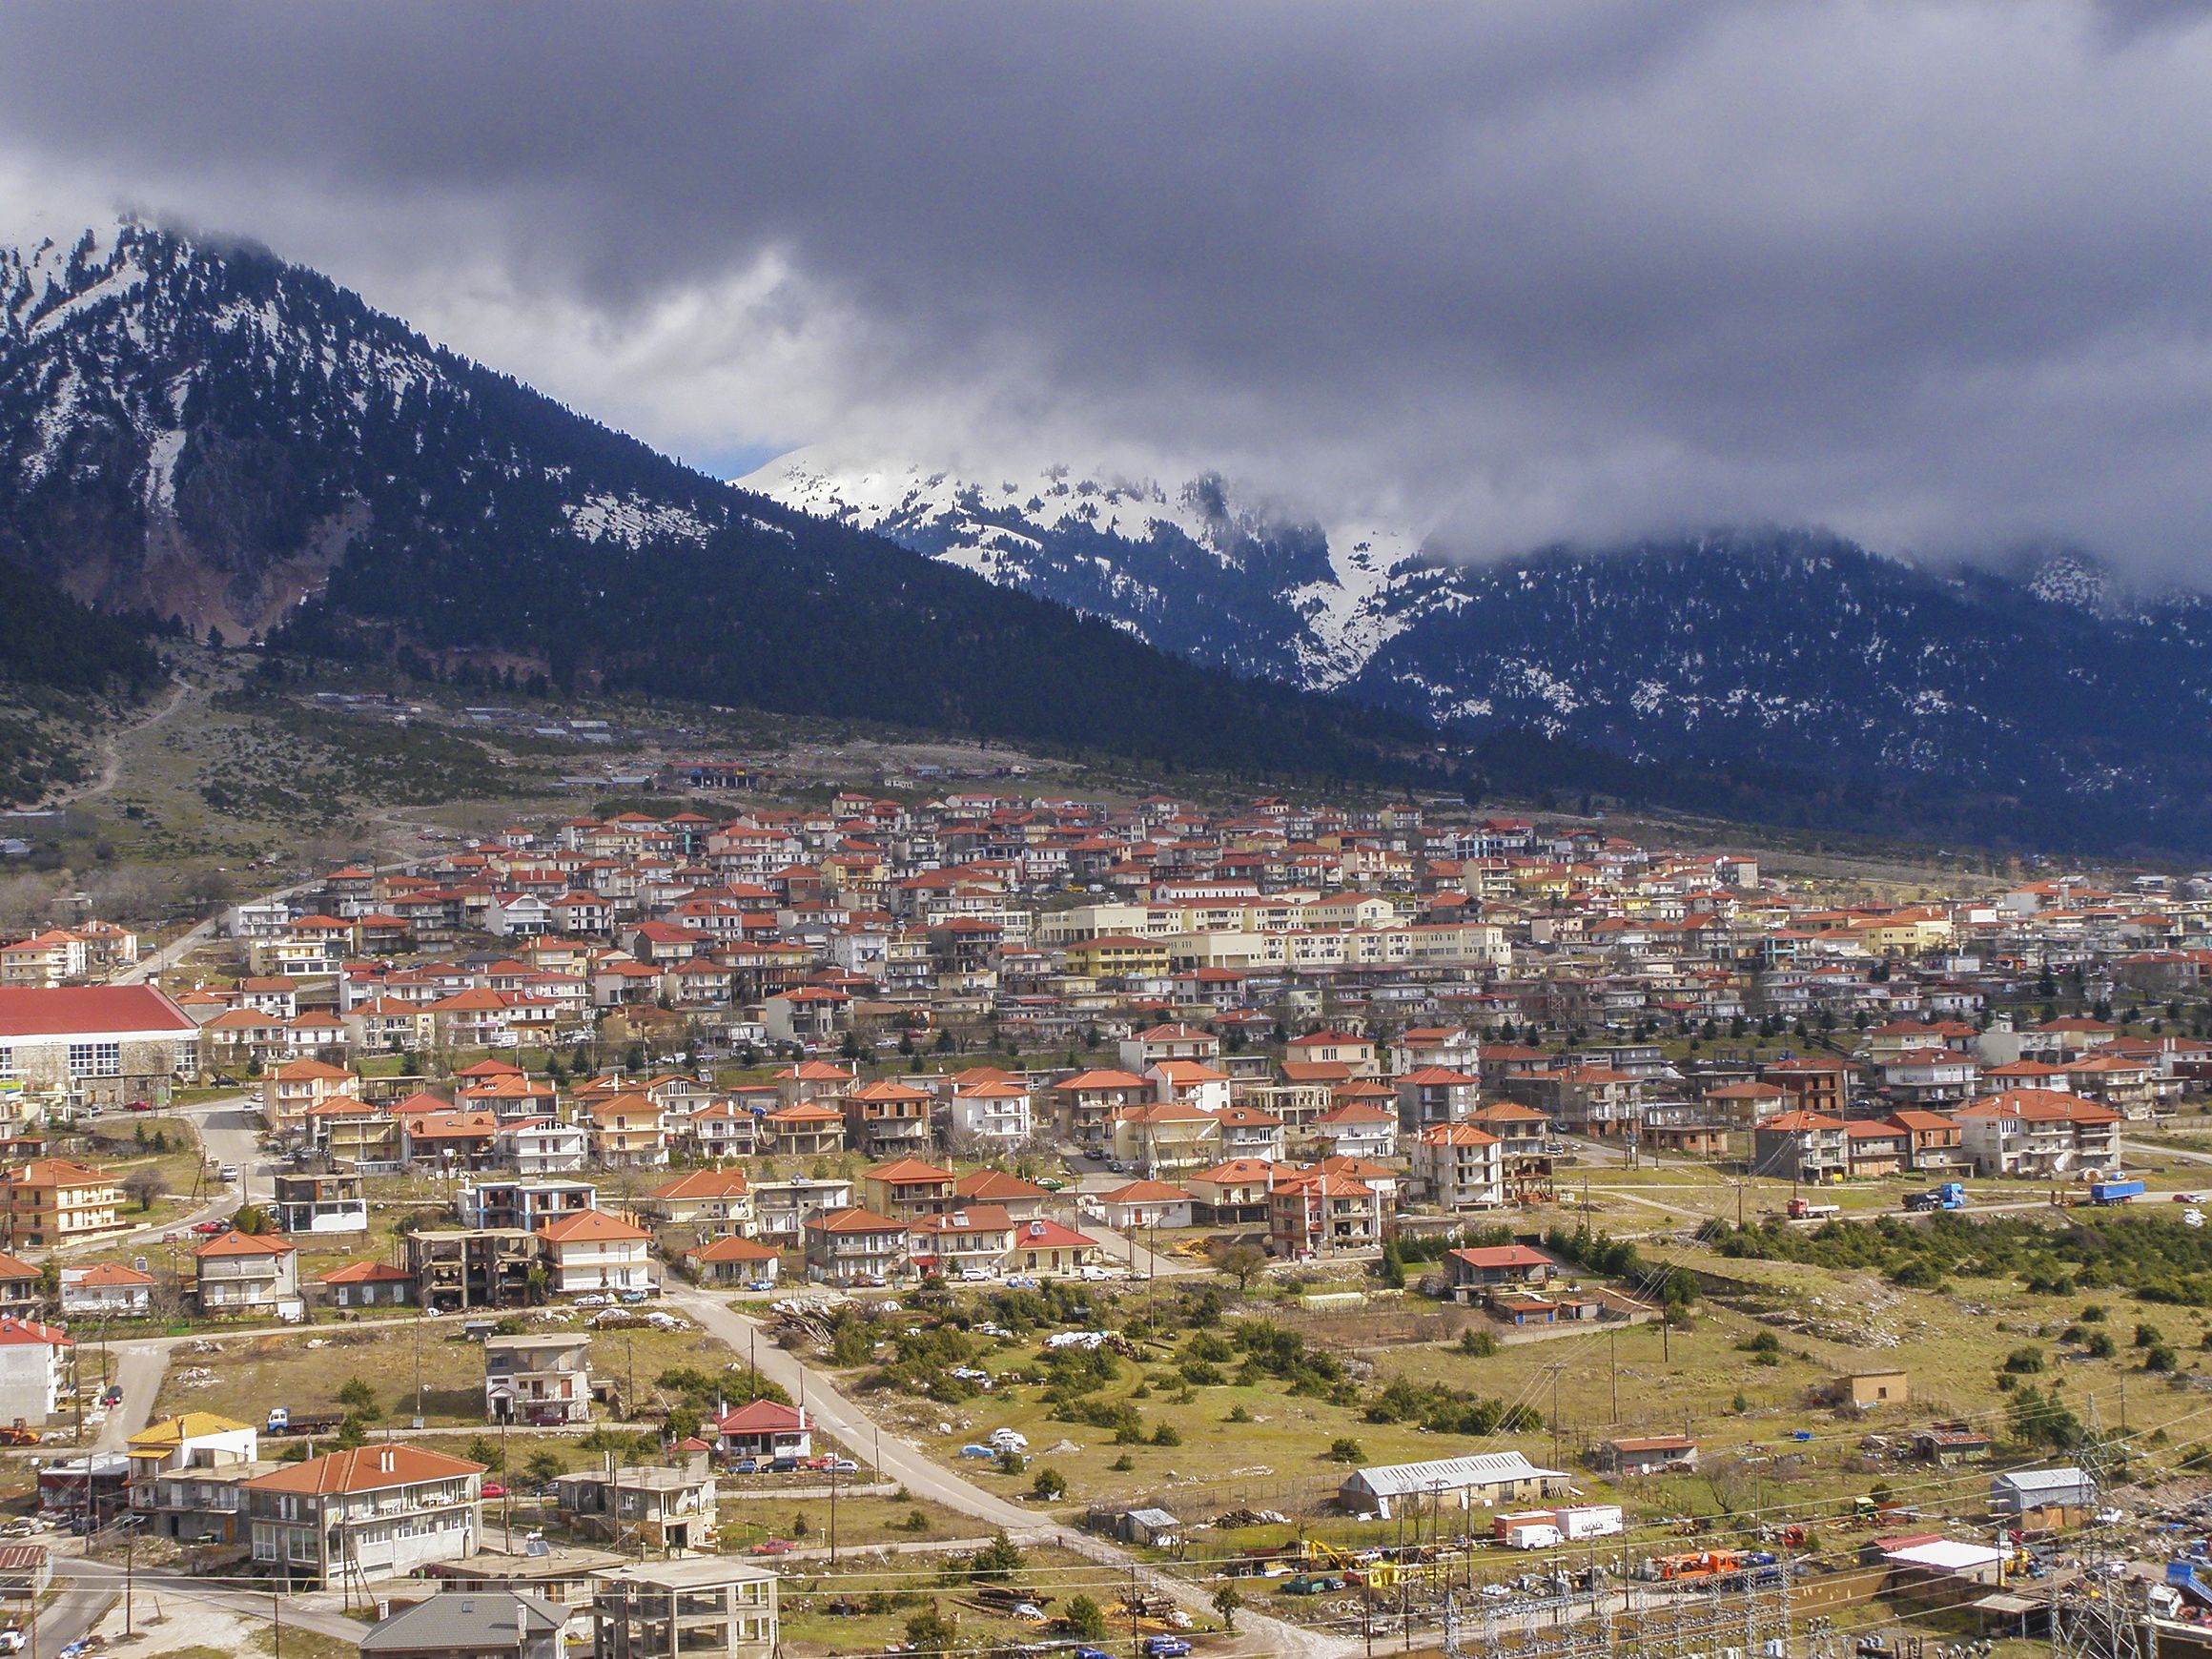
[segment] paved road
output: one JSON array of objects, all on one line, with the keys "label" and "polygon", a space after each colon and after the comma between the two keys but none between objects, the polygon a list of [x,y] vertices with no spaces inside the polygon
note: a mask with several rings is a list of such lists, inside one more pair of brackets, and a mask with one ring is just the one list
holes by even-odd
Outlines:
[{"label": "paved road", "polygon": [[[70,1557],[56,1562],[56,1578],[70,1586],[57,1608],[73,1605],[93,1611],[73,1633],[51,1612],[42,1616],[39,1639],[40,1659],[46,1659],[92,1624],[120,1598],[126,1569],[118,1564]],[[141,1567],[133,1574],[133,1623],[143,1628],[157,1601],[181,1598],[219,1607],[250,1618],[270,1620],[279,1605],[268,1593],[217,1587],[207,1581],[166,1570],[154,1571]],[[305,1628],[353,1645],[358,1644],[366,1628],[342,1614],[311,1607],[297,1596],[287,1594],[280,1605],[284,1628]],[[49,1641],[50,1628],[60,1639]]]},{"label": "paved road", "polygon": [[[768,1327],[695,1288],[670,1282],[663,1298],[757,1364],[763,1375],[787,1389],[827,1431],[911,1492],[1003,1529],[1018,1542],[1053,1544],[1118,1571],[1132,1571],[1150,1590],[1166,1593],[1196,1613],[1212,1618],[1209,1597],[1197,1585],[1139,1565],[1113,1544],[1064,1526],[968,1482],[899,1436],[885,1433],[839,1390],[832,1380],[773,1342]],[[1248,1608],[1239,1612],[1233,1651],[1307,1659],[1348,1659],[1360,1644],[1279,1621]]]}]

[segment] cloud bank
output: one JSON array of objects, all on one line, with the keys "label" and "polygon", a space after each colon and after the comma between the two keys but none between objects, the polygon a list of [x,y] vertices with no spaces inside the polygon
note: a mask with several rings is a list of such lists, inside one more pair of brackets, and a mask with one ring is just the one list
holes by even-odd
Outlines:
[{"label": "cloud bank", "polygon": [[256,238],[336,276],[440,338],[674,452],[729,471],[801,442],[987,469],[1058,458],[1168,470],[1210,465],[1307,506],[1436,523],[1474,553],[1751,520],[1826,524],[1895,551],[1984,552],[2025,541],[2078,543],[2146,577],[2212,578],[2212,22],[2197,5],[1606,0],[1423,7],[1236,4],[540,6],[17,4],[0,10],[0,220],[135,208]]}]

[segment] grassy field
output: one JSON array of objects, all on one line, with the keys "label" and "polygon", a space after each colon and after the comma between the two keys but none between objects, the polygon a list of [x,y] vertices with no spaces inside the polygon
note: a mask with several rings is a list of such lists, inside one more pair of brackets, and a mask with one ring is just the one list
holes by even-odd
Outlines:
[{"label": "grassy field", "polygon": [[[458,1321],[449,1318],[360,1328],[331,1324],[252,1337],[225,1338],[211,1332],[212,1351],[179,1351],[164,1382],[157,1411],[208,1410],[257,1423],[276,1403],[302,1412],[339,1410],[338,1393],[350,1380],[360,1379],[375,1391],[380,1412],[375,1421],[406,1426],[416,1412],[419,1359],[424,1425],[450,1428],[484,1423],[482,1346],[461,1336]],[[743,1360],[719,1340],[701,1332],[666,1332],[648,1328],[597,1333],[591,1342],[593,1376],[611,1381],[628,1397],[631,1378],[636,1378],[638,1398],[650,1407],[674,1398],[653,1382],[666,1370],[689,1366],[717,1372]],[[524,1329],[544,1333],[583,1328],[581,1314],[528,1321]]]},{"label": "grassy field", "polygon": [[[975,1604],[973,1587],[946,1580],[957,1558],[905,1554],[885,1559],[869,1569],[842,1562],[835,1577],[809,1575],[803,1563],[789,1568],[782,1590],[782,1644],[785,1653],[811,1659],[815,1656],[883,1652],[906,1635],[906,1621],[928,1605],[957,1624],[959,1641],[986,1649],[996,1643],[1033,1642],[1050,1637],[1048,1627],[993,1613]],[[1118,1611],[1127,1578],[1066,1551],[1033,1547],[1006,1585],[1040,1602],[1048,1618],[1056,1617],[1076,1596],[1087,1596],[1111,1617]],[[1117,1632],[1125,1643],[1128,1626],[1121,1624]]]},{"label": "grassy field", "polygon": [[[2120,1431],[2148,1470],[2212,1438],[2207,1314],[2103,1286],[2058,1295],[2032,1292],[2017,1278],[1980,1272],[1937,1289],[1903,1288],[1881,1273],[1727,1258],[1693,1240],[1690,1220],[1628,1203],[1629,1192],[1702,1216],[1734,1218],[1732,1184],[1649,1170],[1609,1173],[1615,1191],[1591,1183],[1596,1225],[1646,1233],[1645,1256],[1714,1275],[1723,1292],[1704,1296],[1683,1328],[1600,1326],[1477,1357],[1448,1345],[1412,1344],[1344,1353],[1355,1385],[1344,1400],[1218,1365],[1194,1383],[1186,1367],[1197,1332],[1170,1329],[1087,1402],[1134,1409],[1137,1444],[1055,1409],[1042,1383],[1019,1378],[1038,1362],[1037,1336],[1002,1341],[973,1362],[995,1377],[990,1393],[950,1405],[891,1389],[859,1395],[888,1428],[907,1434],[978,1484],[1010,1496],[1028,1491],[1046,1468],[1066,1482],[1068,1505],[1156,1500],[1190,1522],[1239,1505],[1298,1511],[1336,1486],[1345,1470],[1332,1447],[1368,1464],[1424,1459],[1478,1449],[1519,1449],[1540,1465],[1567,1468],[1585,1495],[1615,1500],[1649,1522],[1682,1516],[1744,1517],[1771,1511],[1836,1519],[1856,1497],[1886,1485],[1898,1501],[1979,1517],[1989,1471],[1939,1469],[1904,1459],[1911,1430],[1939,1419],[1969,1419],[2005,1441],[2012,1386],[2052,1387],[2086,1424]],[[1367,1405],[1397,1379],[1537,1409],[1546,1426],[1477,1439],[1367,1419]],[[1688,1432],[1700,1443],[1699,1473],[1610,1483],[1588,1472],[1583,1460],[1592,1444],[1620,1436]],[[1859,1414],[1823,1403],[1825,1386],[1851,1371],[1895,1368],[1909,1374],[1912,1403]],[[1003,1425],[1028,1437],[1030,1464],[1017,1473],[957,1456],[960,1446]],[[1146,1291],[1115,1286],[1096,1321],[1111,1329],[1144,1320]],[[1312,1523],[1350,1540],[1383,1541],[1393,1528],[1335,1519]],[[2178,1353],[2172,1375],[2147,1370],[2137,1328]],[[1894,1211],[1901,1182],[1860,1192],[1862,1214]],[[2038,1226],[2065,1224],[2023,1185],[2019,1219]],[[1787,1187],[1767,1181],[1745,1195],[1751,1220]],[[1265,1318],[1288,1287],[1279,1279],[1245,1303]],[[2060,1334],[2102,1329],[2114,1339],[2107,1354]],[[1153,1307],[1171,1308],[1179,1291],[1167,1280],[1150,1287]],[[2048,1461],[2052,1453],[2000,1448],[2000,1462]],[[2008,1376],[2006,1364],[2031,1349],[2039,1370]],[[1337,1282],[1359,1285],[1362,1268],[1333,1268]],[[1300,1270],[1297,1279],[1327,1280],[1333,1270]]]}]

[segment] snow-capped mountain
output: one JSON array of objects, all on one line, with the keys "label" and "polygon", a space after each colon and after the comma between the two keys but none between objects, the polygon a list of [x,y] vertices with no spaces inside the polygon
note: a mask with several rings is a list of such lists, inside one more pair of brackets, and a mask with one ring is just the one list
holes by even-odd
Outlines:
[{"label": "snow-capped mountain", "polygon": [[426,672],[607,686],[701,701],[1040,741],[1191,762],[1405,770],[1424,733],[1411,722],[1193,666],[1106,625],[707,478],[432,342],[318,275],[255,248],[211,244],[128,223],[0,252],[0,562],[103,608],[239,637],[278,627],[291,647]]},{"label": "snow-capped mountain", "polygon": [[[1020,479],[961,478],[922,468],[835,468],[805,451],[754,474],[746,487],[1109,620],[1164,648],[1308,687],[1336,688],[1465,735],[1519,729],[1645,762],[1810,770],[1816,790],[1871,789],[1881,780],[1913,780],[1963,799],[2019,803],[2022,827],[2058,802],[2076,816],[2123,813],[2133,835],[2140,814],[2199,810],[2212,769],[2202,739],[2212,709],[2212,607],[2198,594],[2132,600],[2088,557],[2049,554],[2006,570],[1931,571],[1809,531],[1737,533],[1590,553],[1555,549],[1479,565],[1446,563],[1405,531],[1326,526],[1241,505],[1216,477],[1172,486],[1066,468]],[[1986,833],[2002,836],[2003,809],[1992,806]]]},{"label": "snow-capped mountain", "polygon": [[1421,585],[1420,538],[1400,528],[1315,522],[1235,502],[1220,477],[1204,474],[1172,485],[1106,470],[1056,466],[1018,479],[963,480],[919,467],[837,468],[817,453],[801,452],[776,461],[741,483],[799,510],[879,534],[990,580],[1104,618],[1158,646],[1241,673],[1285,679],[1310,689],[1332,689],[1354,677],[1403,622],[1395,606],[1404,591]]}]

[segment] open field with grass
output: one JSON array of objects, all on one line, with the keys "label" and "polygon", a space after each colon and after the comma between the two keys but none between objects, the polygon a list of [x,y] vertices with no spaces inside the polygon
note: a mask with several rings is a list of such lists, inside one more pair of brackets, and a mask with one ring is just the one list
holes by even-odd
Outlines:
[{"label": "open field with grass", "polygon": [[[1353,1464],[1378,1464],[1508,1448],[1570,1473],[1577,1490],[1654,1523],[1675,1517],[1836,1519],[1869,1492],[1974,1519],[1982,1513],[1989,1468],[1942,1469],[1909,1459],[1911,1431],[1937,1420],[1966,1420],[1997,1440],[1997,1467],[2059,1460],[2064,1444],[2039,1441],[2046,1399],[2086,1431],[2122,1435],[2137,1474],[2177,1464],[2212,1438],[2212,1306],[2176,1305],[2174,1286],[2072,1280],[2032,1243],[2021,1260],[1965,1260],[1922,1282],[1905,1268],[1928,1223],[1893,1220],[1889,1258],[1849,1265],[1739,1259],[1696,1239],[1688,1221],[1638,1214],[1592,1186],[1596,1225],[1643,1222],[1645,1258],[1696,1271],[1708,1287],[1679,1327],[1596,1325],[1477,1354],[1436,1342],[1346,1348],[1316,1320],[1309,1342],[1344,1368],[1342,1384],[1254,1372],[1236,1334],[1245,1322],[1301,1322],[1283,1300],[1302,1283],[1359,1285],[1364,1269],[1351,1263],[1277,1272],[1239,1301],[1212,1280],[1094,1288],[1088,1321],[1138,1336],[1139,1359],[1119,1359],[1083,1389],[1055,1388],[1038,1331],[981,1343],[965,1362],[993,1374],[990,1391],[945,1402],[920,1396],[932,1372],[883,1349],[845,1372],[869,1409],[980,1485],[1010,1497],[1065,1482],[1065,1499],[1028,1498],[1061,1512],[1087,1504],[1158,1503],[1190,1523],[1236,1506],[1278,1508],[1347,1542],[1383,1543],[1395,1527],[1312,1513]],[[1700,1444],[1697,1473],[1608,1481],[1587,1467],[1588,1448],[1609,1438],[1688,1433]],[[2177,1212],[2147,1204],[2129,1214],[2054,1211],[2031,1205],[1989,1219],[2027,1239],[2074,1238],[2084,1224],[2181,1228]],[[1911,1403],[1860,1412],[1827,1403],[1827,1387],[1850,1372],[1904,1370]],[[1435,1402],[1485,1401],[1533,1409],[1542,1425],[1433,1433]],[[957,1453],[1002,1425],[1028,1437],[1030,1457],[1018,1471]],[[1689,1181],[1683,1207],[1732,1217],[1732,1188]],[[1191,1321],[1178,1307],[1209,1285],[1231,1303],[1220,1317]],[[1423,1407],[1408,1414],[1374,1410],[1393,1383],[1412,1385]],[[991,1317],[980,1303],[957,1316],[968,1326]],[[1280,1542],[1264,1528],[1234,1544]]]},{"label": "open field with grass", "polygon": [[[809,1562],[788,1567],[782,1592],[782,1646],[788,1654],[809,1656],[884,1652],[890,1643],[905,1640],[907,1620],[931,1605],[956,1625],[961,1643],[1034,1642],[1051,1636],[1049,1627],[990,1611],[978,1604],[973,1586],[956,1582],[957,1556],[902,1555],[869,1564],[842,1563],[832,1578],[822,1562],[819,1574],[809,1574]],[[1003,1584],[1039,1601],[1048,1619],[1057,1617],[1075,1597],[1087,1597],[1112,1617],[1127,1586],[1127,1577],[1061,1549],[1029,1548],[1022,1565]],[[1116,1633],[1126,1644],[1128,1626],[1124,1621]]]},{"label": "open field with grass", "polygon": [[[357,1378],[374,1391],[379,1408],[373,1422],[405,1426],[416,1413],[418,1375],[425,1426],[455,1427],[484,1423],[482,1346],[461,1335],[460,1319],[410,1318],[400,1324],[360,1328],[333,1323],[251,1337],[225,1338],[213,1328],[203,1342],[179,1350],[162,1386],[157,1411],[206,1410],[258,1423],[272,1405],[282,1404],[298,1413],[340,1410],[339,1391]],[[644,1328],[595,1333],[590,1361],[594,1377],[610,1382],[629,1399],[632,1377],[642,1405],[654,1410],[677,1398],[654,1382],[666,1371],[688,1366],[717,1372],[744,1359],[703,1331],[672,1332]],[[584,1329],[584,1315],[563,1310],[539,1310],[544,1317],[522,1318],[519,1328],[537,1334]]]}]

